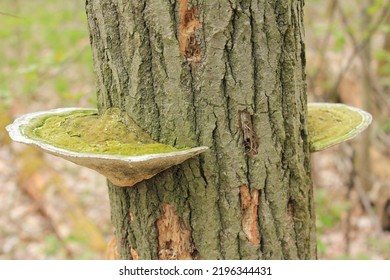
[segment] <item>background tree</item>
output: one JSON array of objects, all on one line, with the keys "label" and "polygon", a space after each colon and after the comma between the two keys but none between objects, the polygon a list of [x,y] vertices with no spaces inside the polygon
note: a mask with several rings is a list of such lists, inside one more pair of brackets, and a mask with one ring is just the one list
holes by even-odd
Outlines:
[{"label": "background tree", "polygon": [[97,85],[98,105],[100,114],[112,106],[123,110],[157,141],[179,147],[209,146],[210,150],[202,155],[164,172],[131,188],[121,188],[108,184],[119,257],[126,259],[316,259],[316,249],[312,185],[310,177],[310,159],[306,123],[305,53],[303,23],[303,1],[187,1],[141,1],[87,0],[86,5]]}]

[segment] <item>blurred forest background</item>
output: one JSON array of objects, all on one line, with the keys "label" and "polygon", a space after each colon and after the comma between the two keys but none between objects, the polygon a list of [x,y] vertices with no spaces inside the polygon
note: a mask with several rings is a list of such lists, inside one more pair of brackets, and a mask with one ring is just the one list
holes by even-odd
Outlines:
[{"label": "blurred forest background", "polygon": [[[11,142],[4,128],[21,114],[60,107],[96,107],[92,60],[86,19],[83,1],[3,0],[0,5],[0,131],[0,259],[105,259],[106,245],[113,234],[105,178],[86,168],[82,168],[24,145]],[[333,0],[305,0],[307,75],[309,101],[324,102],[340,102],[365,109],[373,114],[374,120],[368,131],[356,139],[322,152],[313,154],[312,161],[315,191],[318,237],[318,254],[320,259],[390,259],[390,0],[353,0],[349,1]]]}]

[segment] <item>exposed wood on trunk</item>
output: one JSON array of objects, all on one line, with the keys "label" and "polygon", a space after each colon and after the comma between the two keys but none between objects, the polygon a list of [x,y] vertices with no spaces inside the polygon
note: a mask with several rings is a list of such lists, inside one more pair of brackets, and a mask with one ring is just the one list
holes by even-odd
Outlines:
[{"label": "exposed wood on trunk", "polygon": [[162,260],[174,260],[193,259],[192,256],[195,250],[192,244],[191,239],[191,232],[187,226],[184,223],[183,219],[177,215],[174,205],[163,203],[163,214],[157,222],[158,235],[159,251],[159,258]]},{"label": "exposed wood on trunk", "polygon": [[137,251],[133,248],[130,249],[131,253],[132,260],[139,260],[139,256]]},{"label": "exposed wood on trunk", "polygon": [[[120,257],[117,248],[117,241],[115,236],[113,236],[107,245],[106,255],[106,259],[109,260],[120,260]],[[138,260],[139,258],[138,253],[134,248],[130,248],[130,252],[132,260]]]},{"label": "exposed wood on trunk", "polygon": [[120,258],[120,257],[117,250],[117,244],[115,236],[113,236],[107,245],[106,255],[106,259],[109,260],[119,260]]},{"label": "exposed wood on trunk", "polygon": [[243,144],[245,148],[245,152],[250,156],[256,155],[258,152],[258,145],[259,147],[258,138],[254,130],[252,122],[252,118],[250,114],[246,111],[241,111],[240,113],[239,111],[240,121],[240,127],[242,134],[243,140]]},{"label": "exposed wood on trunk", "polygon": [[201,50],[196,38],[196,30],[201,28],[202,25],[198,18],[199,14],[199,10],[194,7],[190,9],[188,7],[188,0],[180,0],[179,19],[180,17],[179,28],[179,43],[180,51],[181,55],[187,59],[187,61],[195,62],[199,62],[201,59]]},{"label": "exposed wood on trunk", "polygon": [[241,205],[242,215],[242,227],[245,234],[249,242],[250,242],[254,245],[259,245],[260,243],[258,224],[258,216],[257,211],[258,213],[259,190],[254,189],[250,190],[246,185],[242,185],[240,188]]}]

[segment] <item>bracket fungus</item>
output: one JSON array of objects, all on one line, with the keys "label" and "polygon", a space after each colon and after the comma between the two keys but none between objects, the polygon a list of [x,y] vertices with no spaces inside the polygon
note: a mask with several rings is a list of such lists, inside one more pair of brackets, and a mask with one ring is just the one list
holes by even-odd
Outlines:
[{"label": "bracket fungus", "polygon": [[[179,149],[153,141],[131,118],[117,108],[108,109],[102,116],[98,116],[96,109],[67,108],[61,108],[52,110],[37,112],[24,115],[18,118],[6,128],[13,141],[34,145],[47,152],[63,158],[82,166],[90,168],[102,174],[116,186],[130,187],[137,183],[150,178],[167,169],[199,154],[207,150],[206,146],[191,148]],[[372,118],[370,114],[362,110],[342,104],[324,103],[308,103],[308,129],[310,141],[310,152],[316,152],[352,138],[365,129],[371,122]]]},{"label": "bracket fungus", "polygon": [[46,152],[63,158],[79,165],[90,168],[102,174],[115,185],[125,187],[130,187],[141,181],[148,179],[165,170],[207,150],[207,146],[179,149],[153,141],[150,136],[137,126],[133,120],[117,108],[112,108],[106,111],[102,116],[98,116],[97,109],[63,108],[53,110],[37,112],[24,115],[18,118],[6,128],[11,138],[15,141],[36,146]]},{"label": "bracket fungus", "polygon": [[310,151],[314,152],[323,150],[332,146],[348,140],[365,130],[372,121],[372,116],[367,112],[357,108],[337,103],[308,103],[308,129],[310,145]]}]

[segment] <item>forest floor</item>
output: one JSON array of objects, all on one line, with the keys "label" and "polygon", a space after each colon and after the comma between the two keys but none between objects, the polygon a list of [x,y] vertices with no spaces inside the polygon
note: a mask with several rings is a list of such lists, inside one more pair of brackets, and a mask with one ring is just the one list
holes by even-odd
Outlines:
[{"label": "forest floor", "polygon": [[[312,155],[314,190],[316,207],[317,231],[318,255],[320,259],[390,259],[390,232],[382,230],[380,226],[380,219],[374,204],[372,208],[373,214],[370,215],[361,202],[361,195],[366,196],[370,200],[370,193],[360,193],[356,186],[357,182],[351,180],[353,169],[352,161],[348,154],[351,149],[351,143],[346,143]],[[377,161],[376,168],[386,168],[386,162]],[[379,184],[379,177],[376,184]],[[376,201],[375,197],[372,201]]]}]

